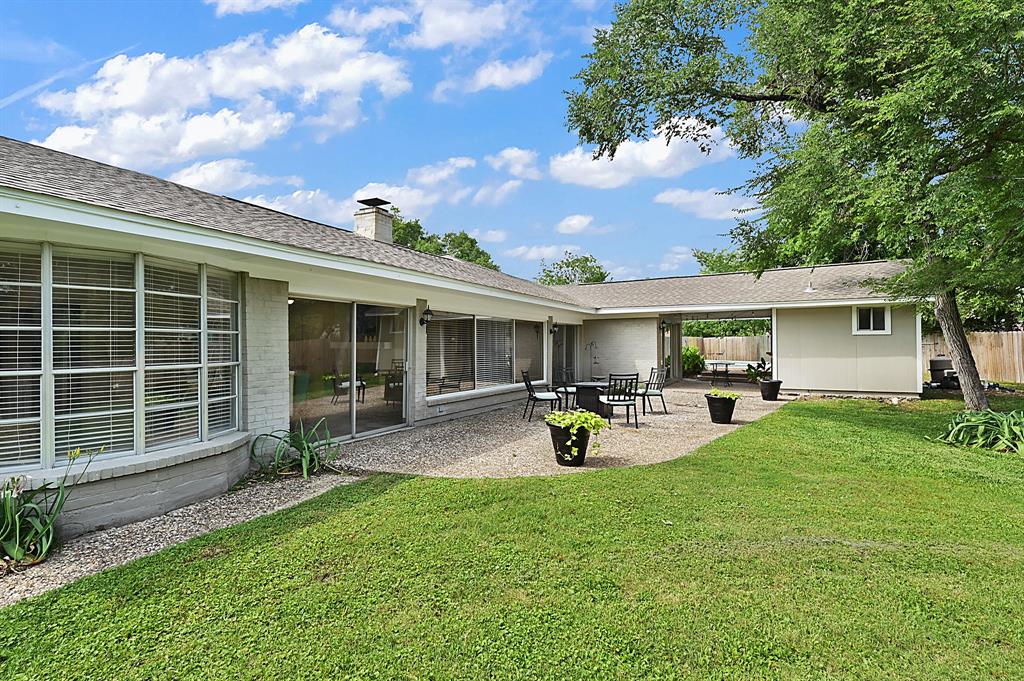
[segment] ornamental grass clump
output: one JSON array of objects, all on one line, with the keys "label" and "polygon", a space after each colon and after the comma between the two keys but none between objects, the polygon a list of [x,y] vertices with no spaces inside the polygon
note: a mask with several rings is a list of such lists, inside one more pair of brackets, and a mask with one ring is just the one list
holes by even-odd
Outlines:
[{"label": "ornamental grass clump", "polygon": [[28,489],[28,478],[24,476],[10,477],[0,487],[0,574],[40,562],[46,559],[56,543],[56,522],[70,494],[71,488],[81,480],[93,458],[103,450],[86,454],[86,463],[77,476],[71,477],[71,467],[84,456],[82,450],[78,448],[69,452],[62,479],[56,483],[46,483],[34,489]]},{"label": "ornamental grass clump", "polygon": [[947,427],[946,431],[938,440],[950,444],[964,447],[986,449],[1000,452],[1015,453],[1024,453],[1024,410],[1006,412],[986,411],[962,412],[954,415]]},{"label": "ornamental grass clump", "polygon": [[270,470],[277,475],[287,474],[297,467],[301,468],[302,477],[307,480],[311,472],[315,473],[324,467],[330,467],[330,461],[336,453],[338,447],[332,440],[325,418],[322,418],[308,431],[300,420],[297,431],[282,429],[258,435],[252,442],[250,452],[252,459],[263,467],[265,459],[263,445],[267,440],[276,442],[269,463]]}]

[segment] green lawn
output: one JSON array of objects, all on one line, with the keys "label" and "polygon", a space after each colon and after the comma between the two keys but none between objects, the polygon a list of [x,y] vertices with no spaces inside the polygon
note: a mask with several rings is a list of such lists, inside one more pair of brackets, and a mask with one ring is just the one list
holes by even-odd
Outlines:
[{"label": "green lawn", "polygon": [[[661,465],[541,479],[455,480],[381,476],[333,492],[284,512],[215,533],[0,612],[0,665],[5,678],[148,678],[513,677],[517,678],[730,677],[1020,678],[1024,673],[1024,458],[955,449],[927,440],[959,405],[934,399],[899,407],[864,401],[796,402],[679,460]],[[1002,398],[996,408],[1024,408],[1024,400]]]}]

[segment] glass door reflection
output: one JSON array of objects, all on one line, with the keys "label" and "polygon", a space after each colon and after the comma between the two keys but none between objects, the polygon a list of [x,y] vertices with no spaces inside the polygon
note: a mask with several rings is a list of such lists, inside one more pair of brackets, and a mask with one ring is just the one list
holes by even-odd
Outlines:
[{"label": "glass door reflection", "polygon": [[362,399],[366,388],[359,380],[353,382],[351,375],[352,355],[352,304],[315,300],[295,299],[289,303],[289,362],[292,390],[291,427],[295,431],[300,425],[308,431],[322,420],[332,438],[352,434],[350,395],[354,389],[357,399]]},{"label": "glass door reflection", "polygon": [[356,333],[355,360],[357,381],[365,386],[363,394],[356,403],[356,430],[358,434],[406,424],[407,345],[409,310],[405,308],[357,304],[355,324]]}]

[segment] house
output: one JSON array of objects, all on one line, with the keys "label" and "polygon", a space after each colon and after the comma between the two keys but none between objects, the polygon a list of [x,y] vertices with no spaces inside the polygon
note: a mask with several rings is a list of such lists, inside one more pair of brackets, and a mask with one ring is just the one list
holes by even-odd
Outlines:
[{"label": "house", "polygon": [[522,372],[544,381],[566,366],[582,377],[624,371],[646,373],[664,362],[666,333],[672,353],[679,353],[679,322],[691,319],[771,318],[775,373],[787,390],[873,394],[917,394],[920,390],[920,320],[913,305],[873,293],[863,281],[898,272],[900,263],[878,262],[773,270],[758,278],[749,273],[664,278],[567,287],[549,287],[454,259],[415,252],[391,243],[391,216],[382,201],[368,201],[355,214],[355,231],[348,231],[15,140],[0,137],[0,474],[29,473],[35,484],[57,475],[72,448],[102,449],[67,507],[64,530],[69,534],[146,517],[224,491],[246,473],[251,435],[323,419],[333,438],[359,437],[479,412],[524,398]]}]

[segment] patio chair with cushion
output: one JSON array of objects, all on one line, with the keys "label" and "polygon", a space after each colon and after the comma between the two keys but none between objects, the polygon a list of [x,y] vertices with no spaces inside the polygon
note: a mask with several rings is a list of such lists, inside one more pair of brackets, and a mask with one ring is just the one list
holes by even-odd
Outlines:
[{"label": "patio chair with cushion", "polygon": [[668,414],[663,392],[667,377],[668,371],[666,367],[660,368],[652,368],[649,379],[644,388],[639,389],[637,393],[641,400],[643,413],[646,415],[646,409],[650,407],[653,415],[654,410],[651,398],[660,398],[662,402],[664,413]]},{"label": "patio chair with cushion", "polygon": [[574,369],[567,368],[556,371],[555,392],[564,398],[567,408],[574,408],[576,405],[576,396],[577,390]]},{"label": "patio chair with cushion", "polygon": [[548,402],[549,410],[553,409],[553,405],[557,402],[560,409],[561,405],[561,398],[557,393],[548,391],[537,391],[530,380],[528,371],[524,370],[522,372],[523,379],[528,392],[526,405],[524,407],[524,411],[523,418],[527,418],[527,409],[529,409],[529,416],[528,421],[532,420],[533,412],[537,402]]},{"label": "patio chair with cushion", "polygon": [[636,413],[636,402],[639,373],[627,374],[614,374],[609,374],[607,387],[600,390],[603,394],[599,397],[599,401],[609,408],[609,424],[615,407],[621,406],[626,408],[626,421],[629,425],[629,409],[633,408],[634,424],[638,429],[638,419]]},{"label": "patio chair with cushion", "polygon": [[[334,394],[331,400],[331,404],[338,404],[341,397],[347,394],[350,388],[349,376],[342,376],[336,369],[333,381],[333,388]],[[357,376],[355,384],[357,401],[365,403],[365,398],[366,384],[361,377]]]}]

